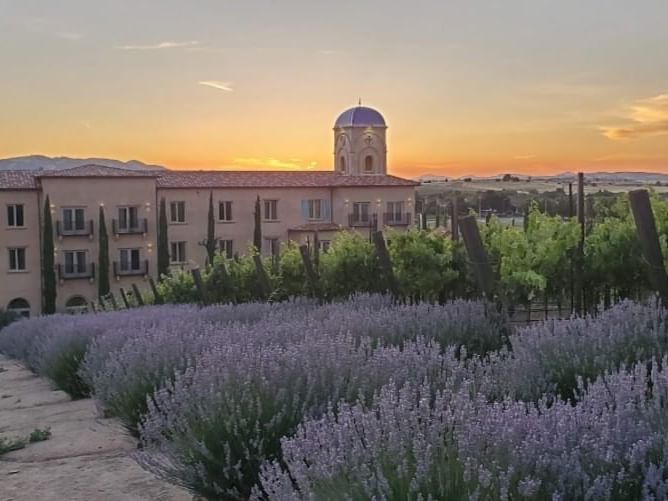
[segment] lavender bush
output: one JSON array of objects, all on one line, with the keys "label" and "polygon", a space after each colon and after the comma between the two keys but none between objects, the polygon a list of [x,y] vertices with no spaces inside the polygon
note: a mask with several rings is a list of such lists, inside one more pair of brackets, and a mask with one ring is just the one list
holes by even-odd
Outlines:
[{"label": "lavender bush", "polygon": [[262,461],[280,458],[280,438],[291,435],[303,418],[324,413],[329,402],[369,400],[376,389],[392,378],[400,381],[442,377],[444,373],[454,376],[464,370],[451,351],[443,355],[439,346],[422,342],[408,343],[402,349],[395,347],[373,348],[368,341],[360,341],[347,334],[334,336],[312,329],[306,339],[287,346],[242,344],[225,346],[203,357],[197,367],[192,367],[154,395],[141,429],[143,450],[138,456],[140,463],[150,470],[209,498],[246,498],[257,481]]},{"label": "lavender bush", "polygon": [[490,404],[483,396],[472,397],[468,387],[457,391],[447,387],[432,398],[430,388],[405,386],[399,391],[393,384],[383,388],[371,407],[361,403],[352,406],[340,405],[339,410],[302,424],[294,437],[283,439],[282,446],[285,469],[277,462],[266,462],[262,469],[262,491],[255,489],[255,497],[275,500],[362,499],[415,500],[419,499],[488,500],[568,500],[573,499],[606,500],[664,499],[668,498],[668,415],[665,410],[668,392],[667,358],[659,364],[637,364],[629,372],[621,371],[605,375],[583,390],[576,405],[559,401],[548,405],[543,399],[537,405],[509,400]]},{"label": "lavender bush", "polygon": [[640,304],[627,301],[619,304],[595,317],[578,318],[570,320],[550,321],[524,329],[510,338],[511,350],[492,354],[490,363],[480,367],[484,375],[478,378],[482,383],[484,392],[502,399],[506,396],[516,399],[535,401],[547,394],[571,400],[575,399],[579,377],[587,383],[605,372],[632,365],[639,361],[662,357],[668,353],[668,312],[656,303]]}]

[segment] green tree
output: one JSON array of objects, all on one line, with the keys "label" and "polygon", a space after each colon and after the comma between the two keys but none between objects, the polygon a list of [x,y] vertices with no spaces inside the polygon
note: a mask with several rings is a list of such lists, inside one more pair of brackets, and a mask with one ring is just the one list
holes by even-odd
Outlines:
[{"label": "green tree", "polygon": [[56,297],[57,293],[56,286],[55,261],[55,253],[53,237],[53,223],[51,213],[51,206],[48,194],[45,201],[43,223],[42,252],[42,260],[43,314],[53,314],[56,310]]},{"label": "green tree", "polygon": [[100,205],[99,212],[99,226],[98,271],[98,297],[105,296],[110,292],[110,284],[109,275],[110,269],[108,236],[105,219],[104,208]]},{"label": "green tree", "polygon": [[255,205],[254,218],[254,232],[253,243],[255,248],[258,253],[261,253],[262,247],[262,242],[261,219],[261,205],[260,196],[258,195],[256,199]]},{"label": "green tree", "polygon": [[393,233],[389,239],[389,251],[394,271],[402,294],[415,299],[438,300],[448,288],[458,278],[458,273],[454,268],[454,244],[451,239],[435,232],[428,233],[415,230],[402,233]]},{"label": "green tree", "polygon": [[160,201],[159,215],[158,232],[157,252],[158,268],[158,279],[161,280],[169,274],[169,267],[170,261],[169,254],[168,231],[168,227],[166,209],[166,202],[164,196]]},{"label": "green tree", "polygon": [[380,292],[382,283],[378,279],[381,273],[374,245],[357,233],[349,232],[339,232],[334,239],[328,252],[322,255],[320,265],[320,274],[323,287],[328,297],[343,297],[360,292]]}]

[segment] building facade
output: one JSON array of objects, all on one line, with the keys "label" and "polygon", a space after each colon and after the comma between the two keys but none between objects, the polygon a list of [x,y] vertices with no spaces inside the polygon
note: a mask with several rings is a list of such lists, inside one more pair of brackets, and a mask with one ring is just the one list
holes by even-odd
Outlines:
[{"label": "building facade", "polygon": [[111,291],[129,290],[133,282],[140,285],[150,276],[157,277],[157,240],[159,205],[164,198],[166,209],[170,258],[172,267],[187,269],[204,265],[209,205],[213,202],[216,239],[219,251],[230,257],[246,252],[253,240],[255,205],[260,200],[263,255],[278,253],[281,243],[291,240],[301,243],[317,240],[324,252],[339,231],[369,232],[376,228],[406,229],[412,226],[416,183],[387,174],[386,124],[379,112],[361,106],[344,112],[334,124],[334,170],[277,172],[145,170],[135,171],[92,165],[47,172],[0,172],[0,203],[5,209],[5,220],[0,228],[0,307],[26,314],[38,314],[41,310],[41,250],[42,218],[46,196],[50,201],[49,209],[54,226],[54,240],[57,281],[57,310],[78,311],[97,298],[98,269],[101,215],[107,230]]}]

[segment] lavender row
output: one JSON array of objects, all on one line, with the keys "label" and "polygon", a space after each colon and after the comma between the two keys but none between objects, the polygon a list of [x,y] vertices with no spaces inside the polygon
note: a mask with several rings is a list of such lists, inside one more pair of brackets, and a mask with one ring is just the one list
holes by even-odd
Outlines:
[{"label": "lavender row", "polygon": [[341,404],[336,412],[330,411],[320,418],[305,421],[294,436],[282,440],[282,452],[286,470],[276,461],[263,464],[261,485],[254,490],[254,497],[275,500],[363,499],[410,500],[444,499],[507,500],[512,499],[545,500],[587,499],[592,500],[652,500],[668,498],[668,414],[665,407],[668,396],[668,358],[660,362],[637,364],[628,370],[606,374],[582,390],[576,404],[560,401],[531,404],[509,400],[491,404],[481,396],[471,396],[471,389],[465,385],[459,390],[444,388],[434,395],[431,386],[390,384],[381,389],[371,406],[361,403],[353,405]]}]

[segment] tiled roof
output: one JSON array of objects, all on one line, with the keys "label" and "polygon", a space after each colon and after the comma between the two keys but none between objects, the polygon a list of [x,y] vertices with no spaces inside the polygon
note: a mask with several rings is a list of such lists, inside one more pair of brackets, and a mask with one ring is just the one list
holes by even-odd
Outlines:
[{"label": "tiled roof", "polygon": [[20,171],[0,170],[0,190],[36,190],[37,186],[33,172],[27,171]]},{"label": "tiled roof", "polygon": [[153,177],[159,176],[159,171],[145,170],[133,170],[90,164],[66,169],[41,172],[36,177]]},{"label": "tiled roof", "polygon": [[157,183],[159,188],[280,188],[303,187],[313,188],[322,187],[369,187],[416,186],[420,183],[392,176],[346,176],[330,171],[202,171],[161,171],[158,176]]},{"label": "tiled roof", "polygon": [[341,225],[334,223],[306,223],[296,227],[290,228],[289,227],[289,231],[301,232],[326,231],[337,231],[341,229]]}]

